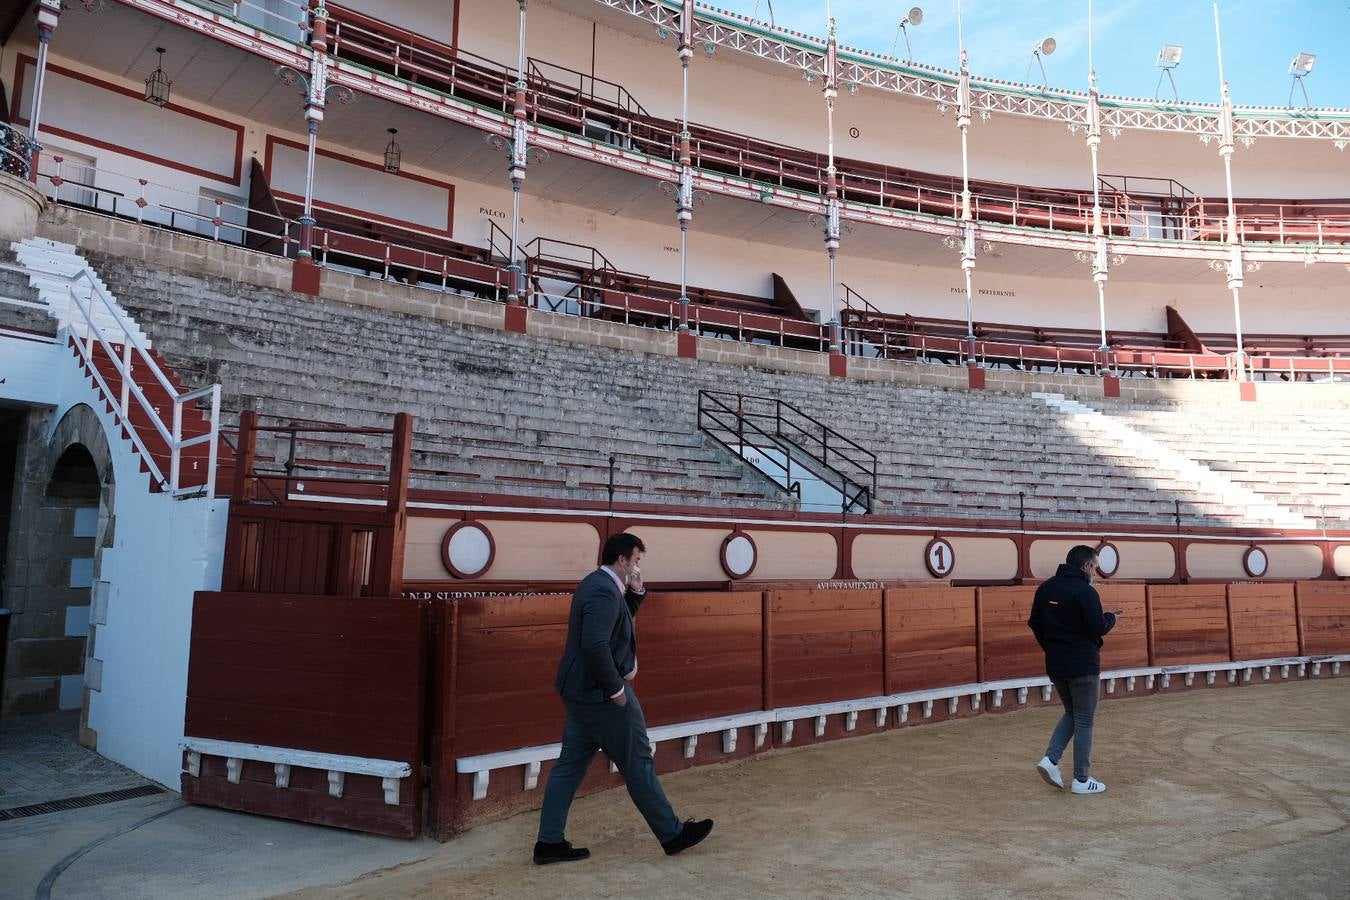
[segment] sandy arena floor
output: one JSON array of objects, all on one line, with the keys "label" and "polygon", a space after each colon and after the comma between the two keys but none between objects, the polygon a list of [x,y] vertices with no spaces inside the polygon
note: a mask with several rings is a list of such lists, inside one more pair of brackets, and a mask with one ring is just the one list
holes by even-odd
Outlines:
[{"label": "sandy arena floor", "polygon": [[1099,708],[1093,770],[1110,788],[1103,796],[1083,797],[1052,791],[1032,771],[1057,714],[1045,708],[895,731],[675,774],[663,780],[680,815],[714,816],[718,825],[707,842],[677,858],[665,858],[621,789],[586,798],[573,805],[568,838],[593,850],[588,861],[535,868],[528,860],[538,816],[532,812],[474,829],[427,859],[293,897],[626,897],[965,897],[1350,898],[1350,680],[1226,688],[1107,702]]}]

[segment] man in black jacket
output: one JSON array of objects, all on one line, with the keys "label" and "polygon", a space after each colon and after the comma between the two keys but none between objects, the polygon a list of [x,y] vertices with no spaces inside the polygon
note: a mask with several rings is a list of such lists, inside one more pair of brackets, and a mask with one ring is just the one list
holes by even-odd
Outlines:
[{"label": "man in black jacket", "polygon": [[641,707],[631,685],[638,668],[633,620],[646,596],[638,564],[646,548],[634,534],[623,533],[610,536],[602,550],[602,566],[582,580],[574,595],[569,616],[567,641],[554,684],[567,710],[559,758],[551,770],[544,796],[533,862],[543,864],[588,858],[589,850],[574,847],[563,838],[570,804],[597,751],[601,749],[622,775],[631,798],[668,855],[674,855],[702,841],[714,827],[712,819],[679,821],[655,776],[651,745]]},{"label": "man in black jacket", "polygon": [[1072,548],[1054,576],[1042,584],[1036,592],[1028,624],[1045,654],[1046,670],[1066,710],[1053,732],[1045,755],[1037,765],[1038,772],[1048,784],[1062,790],[1064,786],[1058,763],[1070,740],[1074,741],[1074,780],[1070,790],[1076,794],[1104,793],[1105,785],[1091,776],[1090,767],[1093,721],[1099,695],[1100,651],[1104,636],[1116,623],[1117,613],[1103,612],[1098,592],[1092,587],[1092,577],[1097,565],[1097,551],[1090,546],[1080,545]]}]

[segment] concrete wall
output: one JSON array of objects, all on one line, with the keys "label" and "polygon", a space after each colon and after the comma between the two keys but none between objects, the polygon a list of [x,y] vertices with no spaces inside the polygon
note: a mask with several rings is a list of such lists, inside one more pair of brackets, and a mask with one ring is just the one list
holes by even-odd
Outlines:
[{"label": "concrete wall", "polygon": [[[199,499],[174,500],[164,493],[151,493],[137,457],[69,354],[40,351],[47,368],[40,392],[24,378],[13,396],[0,384],[0,398],[34,404],[16,468],[16,493],[8,556],[10,568],[6,597],[13,611],[5,703],[6,714],[61,708],[84,708],[82,739],[102,754],[168,786],[178,784],[192,599],[195,591],[219,589],[227,501]],[[100,468],[101,497],[45,497],[55,462],[72,443],[88,448]],[[0,338],[0,355],[20,352]]]}]

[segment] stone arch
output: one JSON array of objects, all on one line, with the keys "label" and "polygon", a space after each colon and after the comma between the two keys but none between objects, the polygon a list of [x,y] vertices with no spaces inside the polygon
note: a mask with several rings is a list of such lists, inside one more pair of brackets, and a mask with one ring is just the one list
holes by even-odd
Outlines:
[{"label": "stone arch", "polygon": [[68,409],[50,433],[38,423],[50,416],[39,412],[28,435],[15,520],[16,540],[11,540],[11,573],[15,576],[6,593],[12,612],[2,705],[6,714],[81,709],[81,740],[93,747],[97,737],[87,730],[88,690],[101,687],[101,667],[95,658],[96,624],[103,620],[98,586],[101,551],[113,542],[114,468],[109,439],[95,410],[84,403]]}]

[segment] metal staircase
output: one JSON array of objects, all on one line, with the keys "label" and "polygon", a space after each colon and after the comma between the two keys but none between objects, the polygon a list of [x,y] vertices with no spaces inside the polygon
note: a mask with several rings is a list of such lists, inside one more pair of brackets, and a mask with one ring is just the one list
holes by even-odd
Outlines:
[{"label": "metal staircase", "polygon": [[794,405],[778,399],[727,392],[700,390],[698,398],[698,428],[708,437],[758,470],[784,493],[796,498],[802,511],[866,514],[872,512],[877,482],[877,456]]}]

